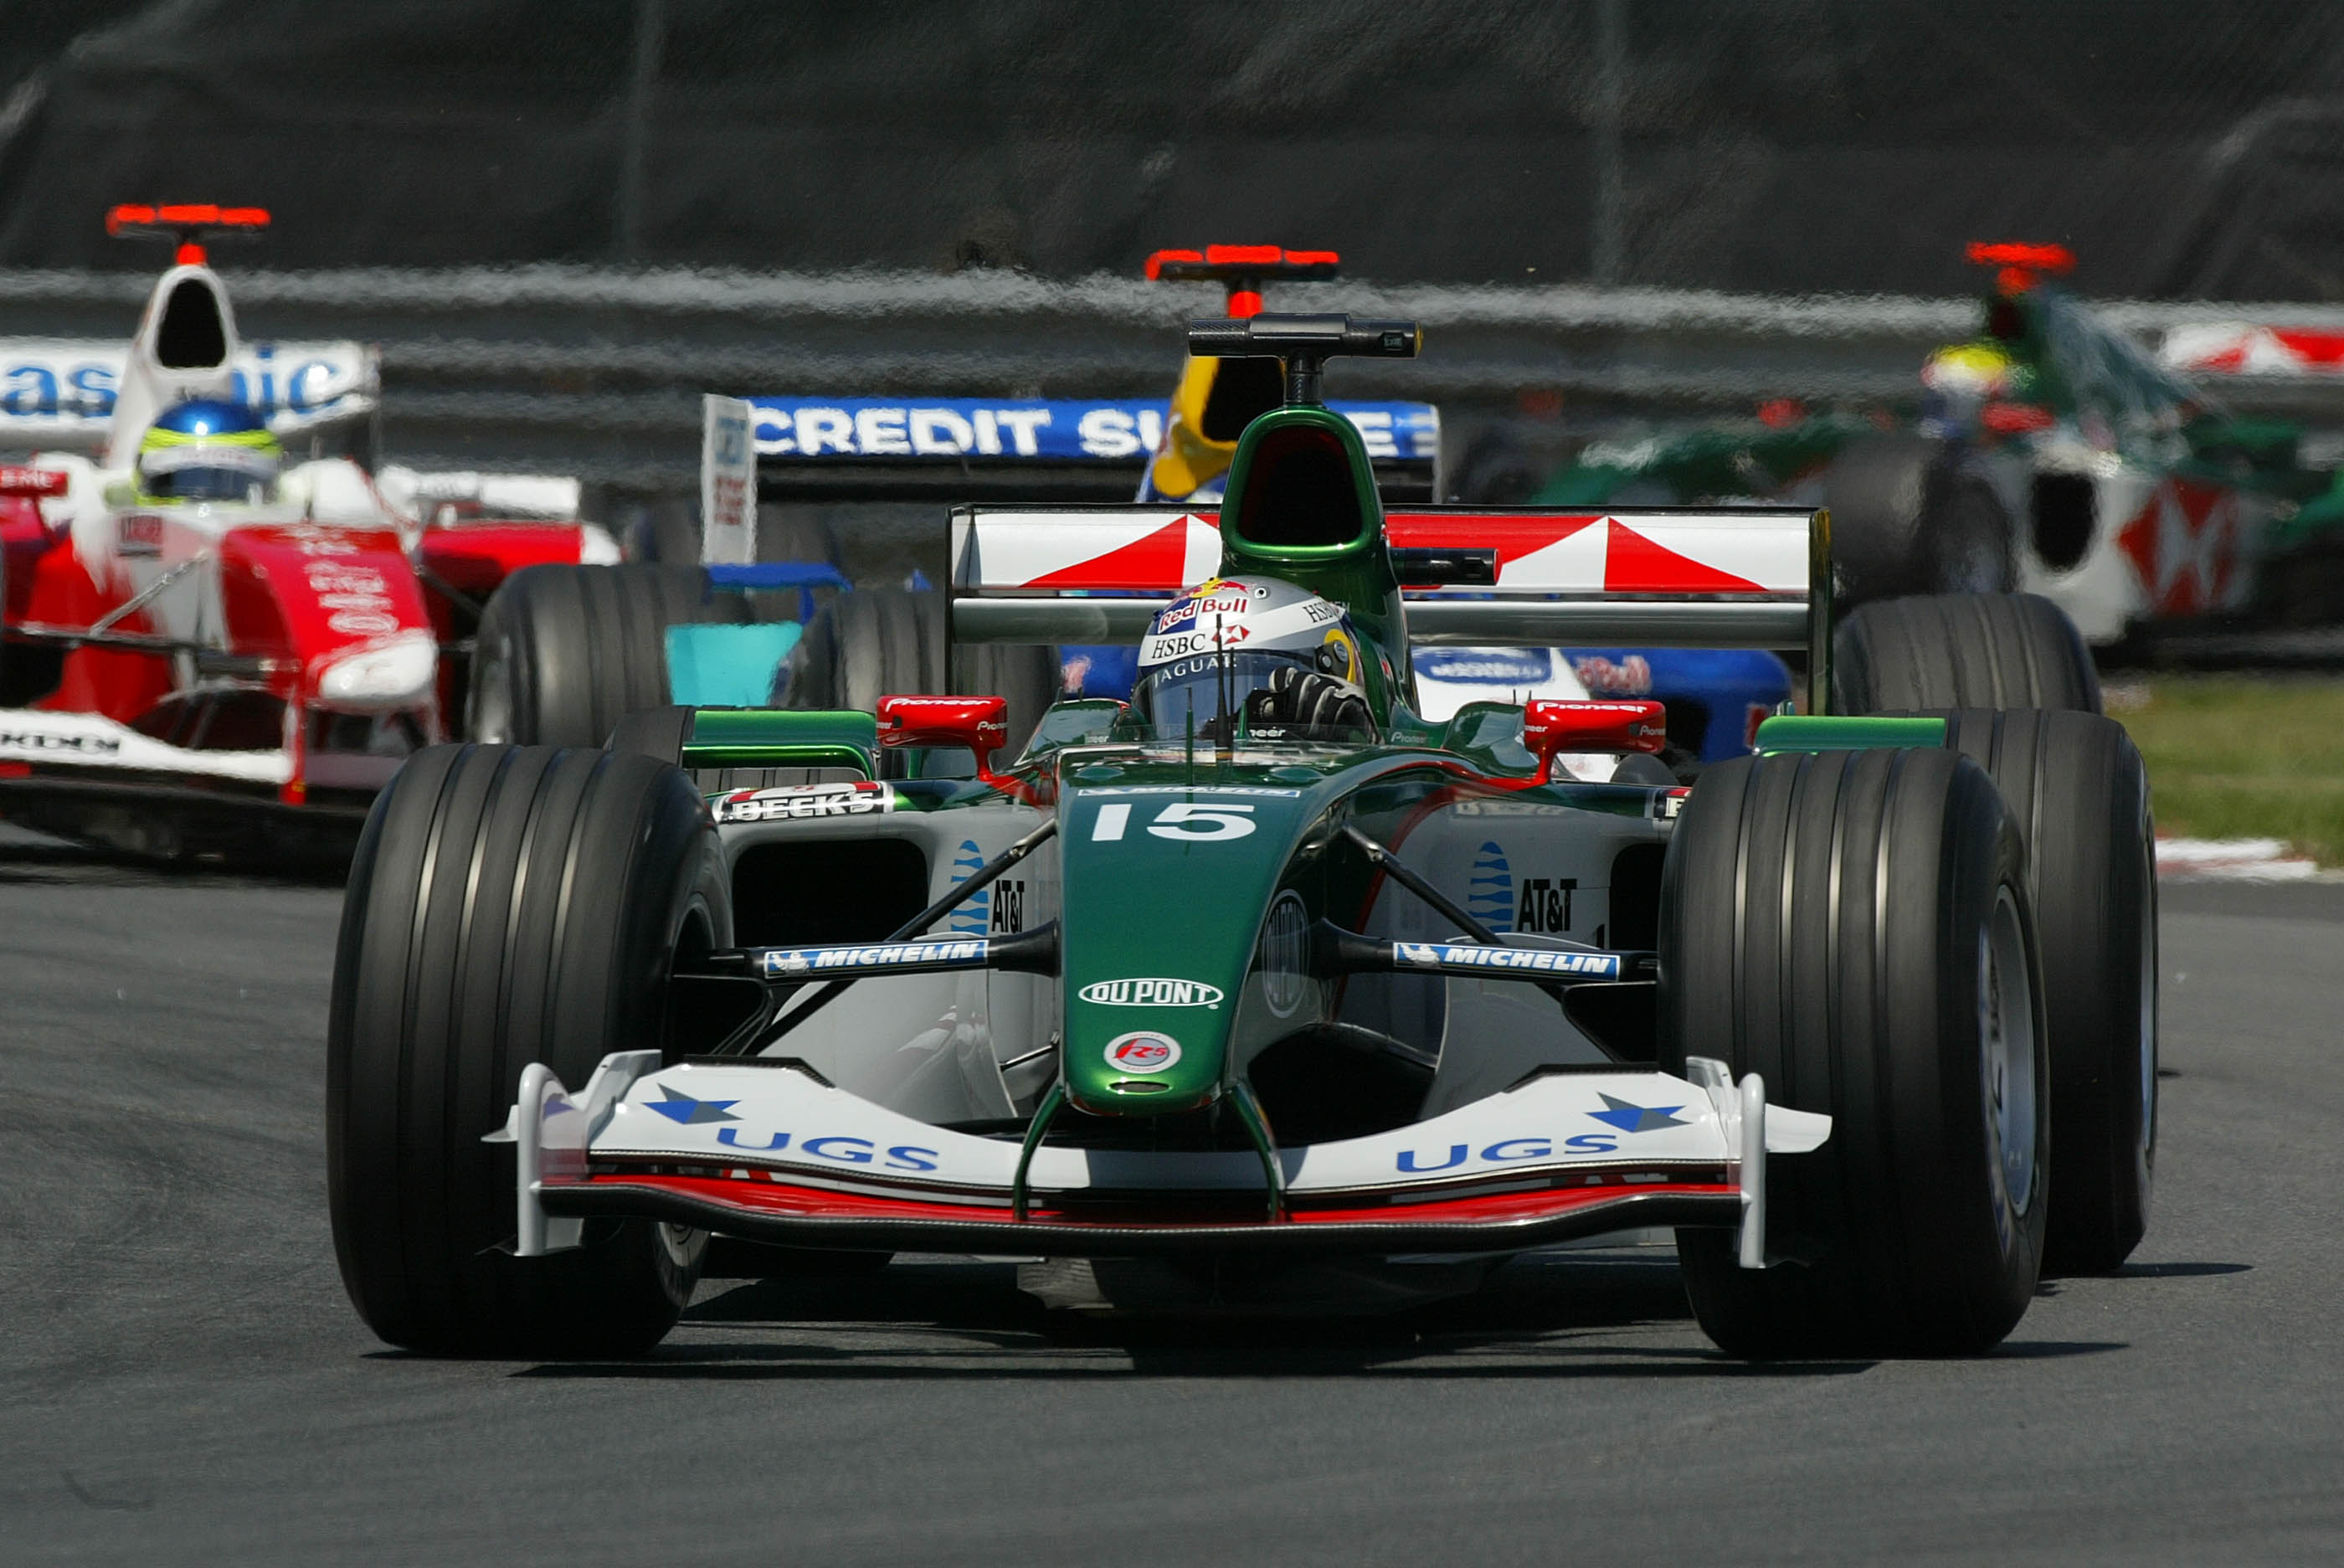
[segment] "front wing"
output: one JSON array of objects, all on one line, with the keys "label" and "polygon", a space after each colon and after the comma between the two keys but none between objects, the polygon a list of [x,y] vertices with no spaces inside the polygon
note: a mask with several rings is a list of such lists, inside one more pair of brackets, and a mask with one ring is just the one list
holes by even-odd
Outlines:
[{"label": "front wing", "polygon": [[574,1095],[540,1064],[527,1069],[506,1128],[489,1138],[517,1144],[517,1252],[527,1257],[577,1245],[583,1219],[604,1215],[653,1219],[779,1244],[847,1249],[1092,1256],[1201,1252],[1500,1253],[1649,1225],[1737,1229],[1743,1265],[1764,1266],[1764,1157],[1814,1149],[1829,1136],[1830,1118],[1768,1105],[1755,1074],[1734,1085],[1723,1064],[1696,1058],[1684,1079],[1656,1071],[1551,1072],[1436,1118],[1371,1137],[1276,1150],[1284,1187],[1274,1203],[1262,1162],[1251,1152],[1168,1153],[1043,1147],[1032,1151],[1020,1197],[1020,1144],[925,1125],[829,1086],[792,1060],[757,1058],[662,1067],[657,1052],[613,1054]]}]

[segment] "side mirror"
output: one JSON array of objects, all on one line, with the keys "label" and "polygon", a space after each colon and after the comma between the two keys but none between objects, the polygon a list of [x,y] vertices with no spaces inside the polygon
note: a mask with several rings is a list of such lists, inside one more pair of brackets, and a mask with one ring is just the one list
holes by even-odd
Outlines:
[{"label": "side mirror", "polygon": [[978,778],[989,784],[999,783],[990,767],[991,756],[1007,743],[1006,701],[999,696],[884,695],[876,704],[877,735],[883,747],[964,747],[975,754]]},{"label": "side mirror", "polygon": [[1657,754],[1665,745],[1665,707],[1662,702],[1648,700],[1610,701],[1532,700],[1524,708],[1523,742],[1541,763],[1534,783],[1549,783],[1555,757],[1560,754],[1640,752]]}]

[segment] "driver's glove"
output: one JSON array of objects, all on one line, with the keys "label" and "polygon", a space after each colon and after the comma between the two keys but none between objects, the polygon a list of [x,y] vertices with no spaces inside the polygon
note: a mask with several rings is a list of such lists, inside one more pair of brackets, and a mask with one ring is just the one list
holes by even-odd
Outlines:
[{"label": "driver's glove", "polygon": [[1357,693],[1332,676],[1283,664],[1273,673],[1261,703],[1263,723],[1288,724],[1311,734],[1330,737],[1372,732],[1372,721],[1367,703]]}]

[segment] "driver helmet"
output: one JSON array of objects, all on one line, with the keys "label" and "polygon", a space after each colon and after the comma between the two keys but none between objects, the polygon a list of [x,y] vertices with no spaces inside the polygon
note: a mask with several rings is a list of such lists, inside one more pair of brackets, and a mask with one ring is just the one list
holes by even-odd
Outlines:
[{"label": "driver helmet", "polygon": [[1216,578],[1187,592],[1155,616],[1141,647],[1132,704],[1160,737],[1194,735],[1220,744],[1236,740],[1345,741],[1373,738],[1375,728],[1364,680],[1366,653],[1345,607],[1296,585],[1274,578]]},{"label": "driver helmet", "polygon": [[136,462],[136,489],[143,504],[174,504],[187,502],[261,502],[274,500],[283,460],[282,447],[257,412],[245,405],[223,400],[194,400],[178,403],[159,415],[143,437]]}]

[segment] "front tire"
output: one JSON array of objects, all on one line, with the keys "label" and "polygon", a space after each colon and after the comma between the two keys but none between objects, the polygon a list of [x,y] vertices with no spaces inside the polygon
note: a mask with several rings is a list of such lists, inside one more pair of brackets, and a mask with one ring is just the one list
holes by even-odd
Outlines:
[{"label": "front tire", "polygon": [[362,1319],[387,1342],[431,1354],[621,1355],[645,1351],[671,1328],[689,1298],[703,1239],[640,1220],[589,1225],[582,1248],[525,1260],[499,1249],[515,1232],[515,1168],[510,1148],[480,1141],[504,1122],[526,1064],[542,1061],[575,1090],[607,1053],[662,1043],[668,977],[680,953],[729,945],[732,923],[721,846],[702,803],[682,773],[636,754],[460,744],[417,753],[377,800],[352,865],[338,946],[328,1033],[328,1200],[343,1281]]},{"label": "front tire", "polygon": [[2022,840],[1991,780],[1970,760],[1944,751],[1904,749],[1737,758],[1709,770],[1692,793],[1668,851],[1662,899],[1661,1059],[1673,1072],[1698,1055],[1763,1075],[1770,1102],[1833,1116],[1832,1134],[1820,1150],[1769,1161],[1770,1251],[1788,1259],[1763,1271],[1739,1269],[1729,1232],[1689,1229],[1678,1235],[1689,1294],[1703,1330],[1733,1355],[1976,1354],[2000,1341],[2023,1315],[2037,1280],[2047,1208],[2046,1030]]},{"label": "front tire", "polygon": [[2018,824],[2027,850],[2031,893],[2038,918],[2049,1037],[2053,1204],[2046,1240],[2046,1274],[2106,1274],[2122,1264],[2145,1234],[2153,1178],[2157,1105],[2157,910],[2150,795],[2142,759],[2120,723],[2096,715],[2068,712],[1968,710],[1947,714],[1947,744],[1985,767]]}]

